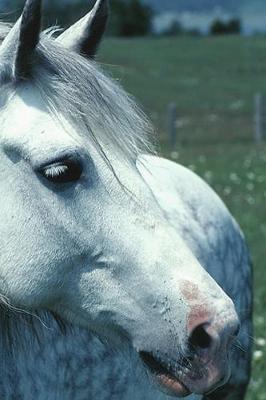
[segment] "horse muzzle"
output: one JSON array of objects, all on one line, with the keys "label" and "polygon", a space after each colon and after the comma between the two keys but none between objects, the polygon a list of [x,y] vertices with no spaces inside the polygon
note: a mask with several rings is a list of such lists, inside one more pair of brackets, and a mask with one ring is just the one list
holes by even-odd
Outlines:
[{"label": "horse muzzle", "polygon": [[226,316],[227,324],[205,321],[195,326],[190,324],[190,331],[185,352],[174,360],[172,354],[160,354],[160,351],[152,352],[140,351],[139,354],[141,359],[144,364],[153,383],[162,391],[172,396],[183,397],[187,396],[192,393],[203,395],[210,393],[222,386],[229,380],[231,374],[229,356],[232,343],[239,331],[239,323],[235,313]]},{"label": "horse muzzle", "polygon": [[153,384],[168,395],[179,397],[185,397],[193,393],[198,394],[209,394],[226,383],[230,377],[230,367],[228,362],[224,362],[223,364],[211,361],[205,364],[202,360],[198,358],[193,360],[191,356],[182,356],[173,366],[169,363],[165,363],[151,354],[144,352],[140,352],[140,357],[147,369],[149,377],[150,377]]}]

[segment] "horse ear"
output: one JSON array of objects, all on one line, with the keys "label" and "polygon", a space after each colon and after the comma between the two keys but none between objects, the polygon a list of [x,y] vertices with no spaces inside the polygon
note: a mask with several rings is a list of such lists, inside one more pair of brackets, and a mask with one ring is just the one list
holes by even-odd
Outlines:
[{"label": "horse ear", "polygon": [[41,0],[27,0],[23,10],[22,15],[3,41],[0,50],[0,55],[1,63],[9,65],[15,78],[20,79],[26,78],[30,71],[30,68],[35,49],[39,42],[41,27]]},{"label": "horse ear", "polygon": [[60,35],[57,39],[63,46],[84,56],[90,58],[94,58],[95,56],[105,30],[109,14],[109,0],[97,0],[92,10],[84,17]]}]

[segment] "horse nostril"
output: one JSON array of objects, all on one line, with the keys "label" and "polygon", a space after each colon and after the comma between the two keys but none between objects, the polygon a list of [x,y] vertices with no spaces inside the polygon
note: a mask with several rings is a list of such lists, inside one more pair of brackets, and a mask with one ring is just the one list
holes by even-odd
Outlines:
[{"label": "horse nostril", "polygon": [[189,341],[190,345],[194,347],[195,348],[206,349],[210,347],[212,343],[212,339],[211,337],[208,333],[205,328],[206,325],[205,324],[201,324],[195,328],[190,336]]}]

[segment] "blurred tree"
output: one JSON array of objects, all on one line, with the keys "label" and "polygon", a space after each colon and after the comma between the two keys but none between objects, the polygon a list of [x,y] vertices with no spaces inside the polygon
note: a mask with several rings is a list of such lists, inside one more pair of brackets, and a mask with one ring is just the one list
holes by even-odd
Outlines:
[{"label": "blurred tree", "polygon": [[110,27],[110,32],[115,35],[122,36],[141,36],[146,35],[151,32],[151,27],[152,17],[153,13],[150,7],[142,4],[141,0],[116,0],[112,3],[112,15]]},{"label": "blurred tree", "polygon": [[231,19],[228,23],[228,31],[231,33],[241,33],[242,29],[241,20],[238,18],[235,18]]},{"label": "blurred tree", "polygon": [[241,24],[241,20],[237,18],[233,18],[227,22],[219,19],[214,20],[210,28],[210,34],[214,35],[227,34],[237,34],[241,33],[242,28]]},{"label": "blurred tree", "polygon": [[184,29],[179,21],[176,20],[172,22],[169,27],[162,32],[163,35],[166,36],[174,36],[179,35],[185,33]]},{"label": "blurred tree", "polygon": [[210,33],[213,35],[224,34],[226,29],[225,23],[219,19],[215,19],[211,25],[210,29]]}]

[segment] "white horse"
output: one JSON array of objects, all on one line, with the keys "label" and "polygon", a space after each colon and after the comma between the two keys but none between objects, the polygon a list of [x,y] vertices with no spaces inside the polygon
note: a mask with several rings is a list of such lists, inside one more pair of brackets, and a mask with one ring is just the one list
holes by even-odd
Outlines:
[{"label": "white horse", "polygon": [[[0,49],[0,183],[0,236],[1,242],[0,265],[1,321],[0,340],[0,398],[6,400],[89,400],[165,400],[172,396],[189,396],[207,399],[243,399],[249,378],[251,319],[251,278],[248,254],[242,234],[226,208],[213,191],[199,178],[181,166],[155,156],[149,143],[150,126],[133,101],[116,83],[104,75],[93,59],[105,27],[108,7],[106,0],[98,0],[90,13],[55,40],[47,33],[40,34],[41,16],[41,0],[28,0],[21,17],[5,37]],[[239,319],[241,323],[239,342],[233,343],[239,330]]]}]

